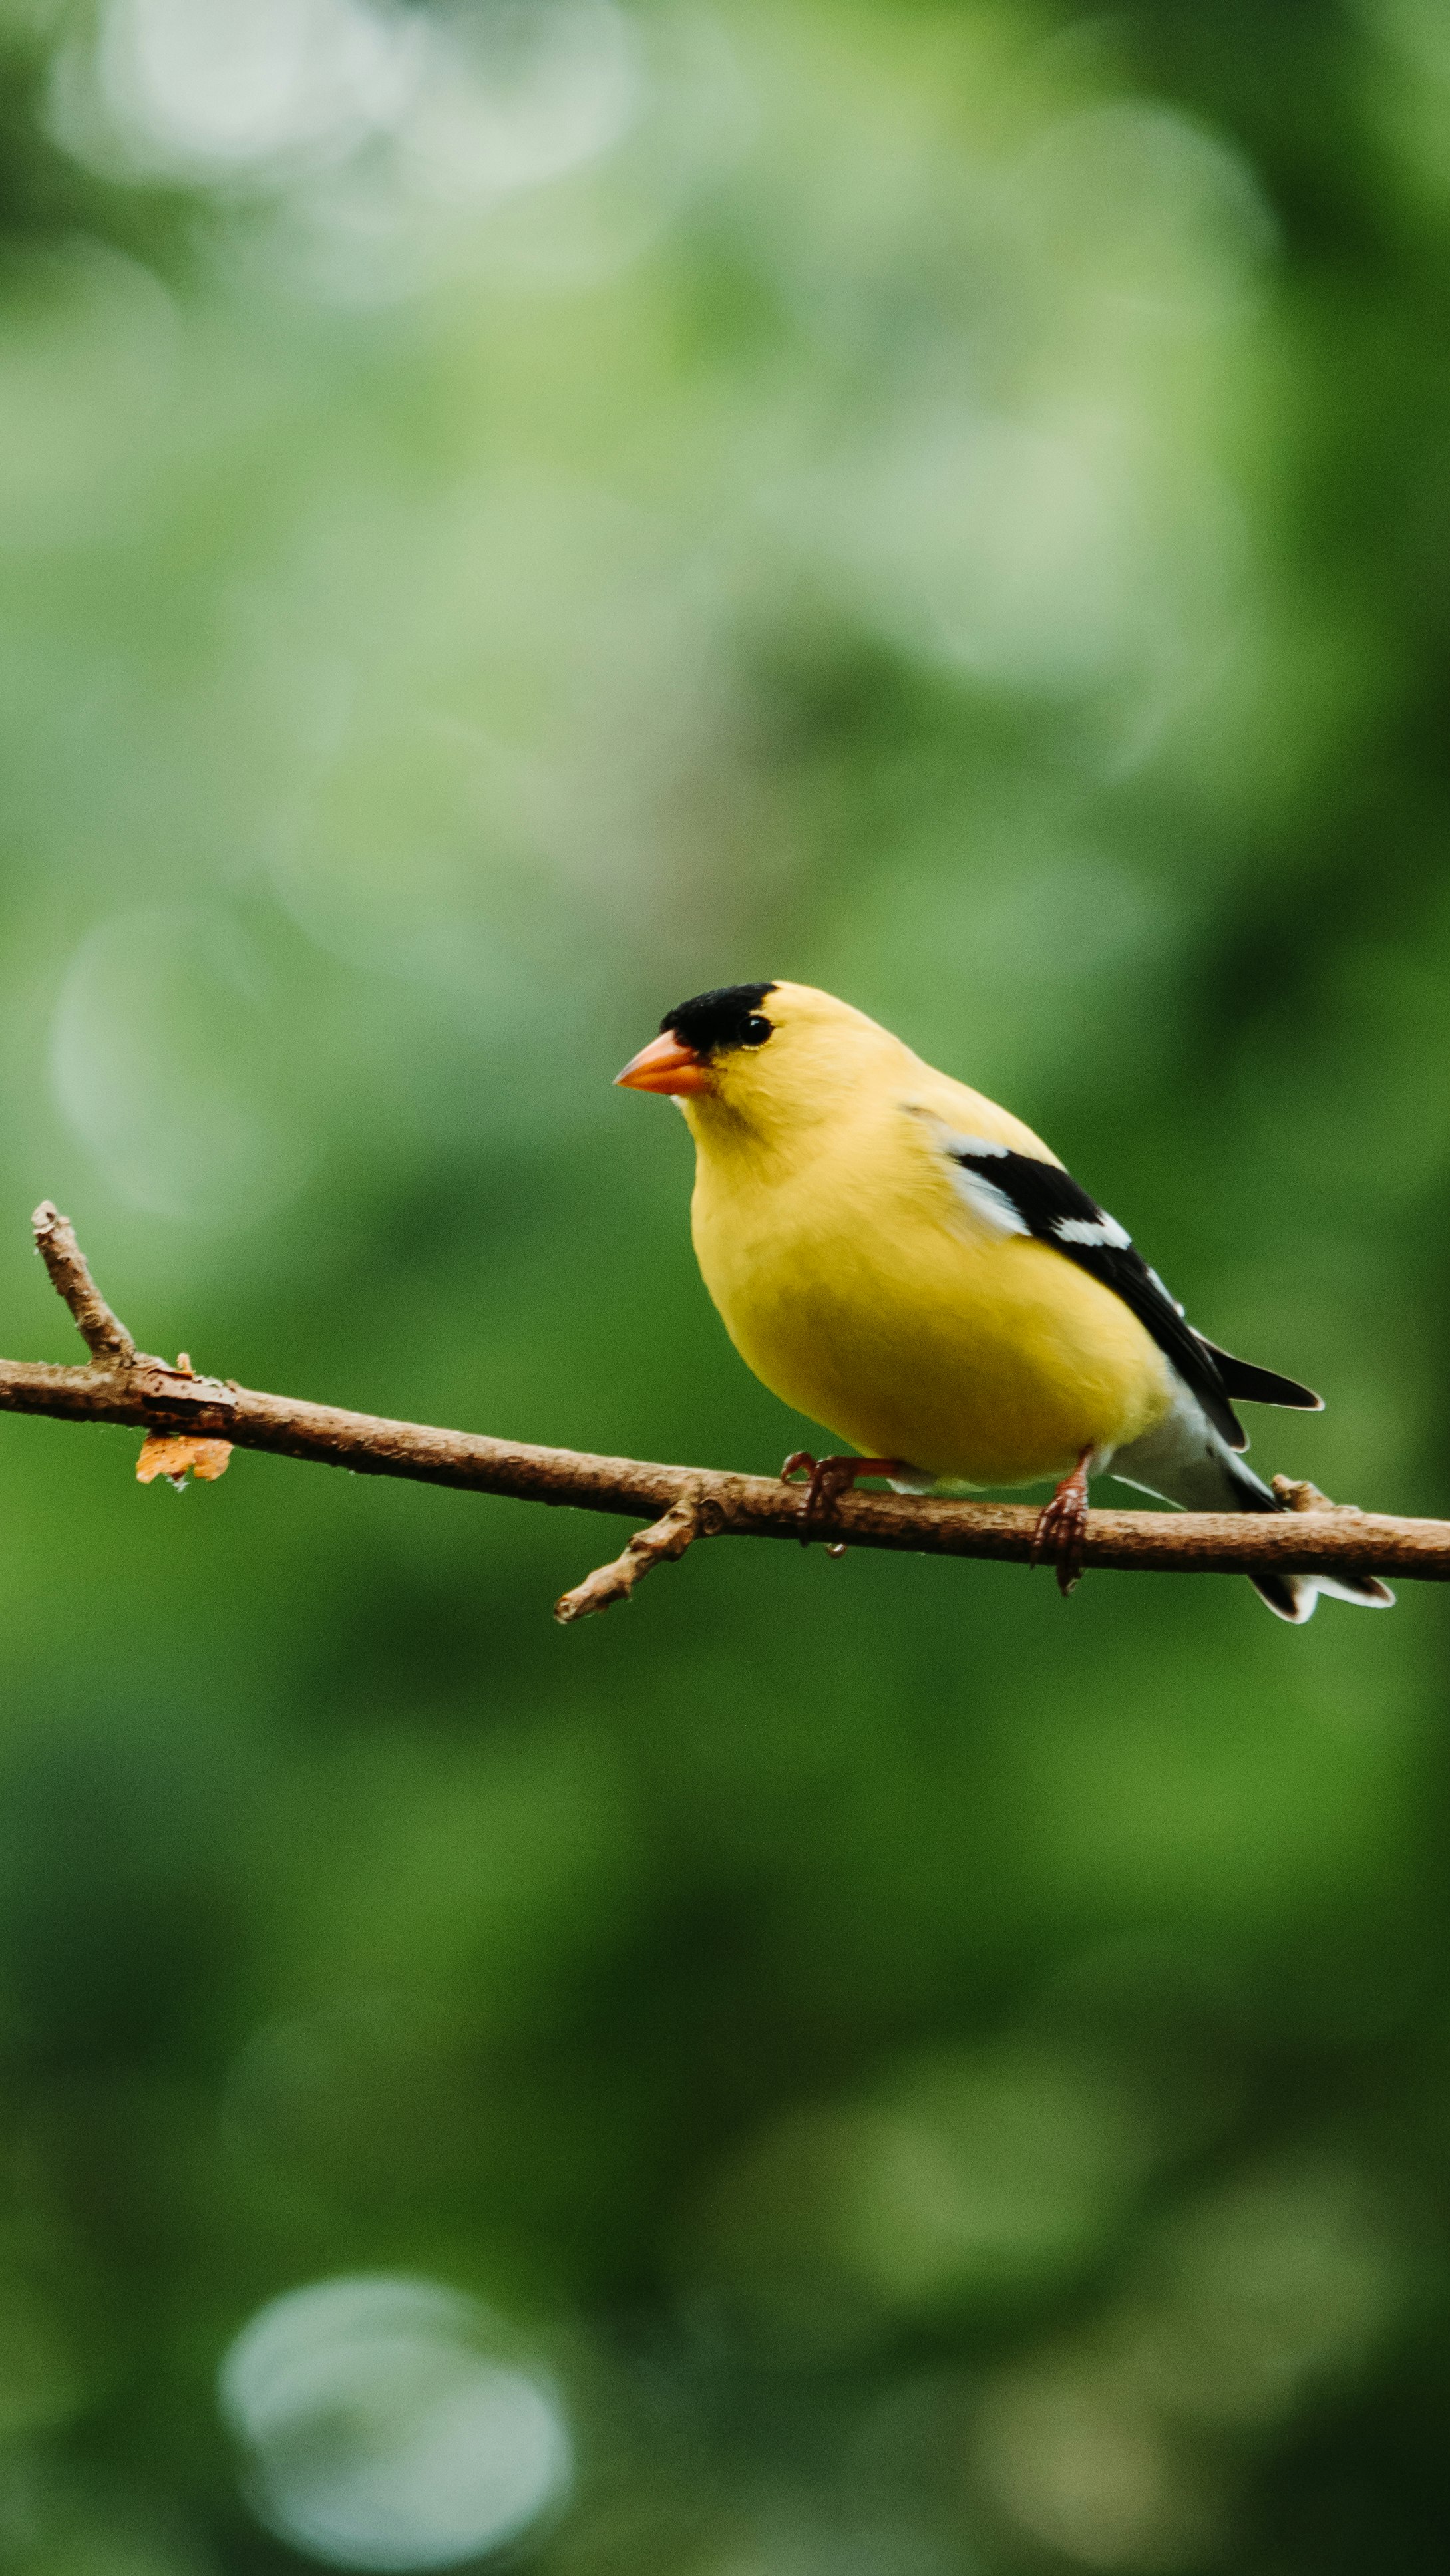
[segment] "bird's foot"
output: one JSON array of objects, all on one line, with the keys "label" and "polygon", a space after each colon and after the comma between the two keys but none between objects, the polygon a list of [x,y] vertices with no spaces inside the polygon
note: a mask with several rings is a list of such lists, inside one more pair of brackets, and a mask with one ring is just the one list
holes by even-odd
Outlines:
[{"label": "bird's foot", "polygon": [[1088,1509],[1087,1471],[1091,1450],[1083,1450],[1072,1473],[1064,1479],[1039,1515],[1029,1562],[1034,1567],[1046,1559],[1054,1563],[1059,1591],[1067,1598],[1081,1579],[1083,1550]]},{"label": "bird's foot", "polygon": [[[808,1480],[801,1515],[801,1545],[808,1546],[817,1533],[816,1524],[830,1514],[840,1497],[853,1489],[859,1477],[867,1475],[892,1475],[906,1472],[902,1461],[892,1458],[873,1458],[850,1455],[829,1456],[818,1460],[810,1453],[796,1450],[785,1460],[781,1472],[782,1481],[791,1482],[804,1473]],[[846,1554],[846,1541],[828,1542],[827,1553],[835,1558]]]}]

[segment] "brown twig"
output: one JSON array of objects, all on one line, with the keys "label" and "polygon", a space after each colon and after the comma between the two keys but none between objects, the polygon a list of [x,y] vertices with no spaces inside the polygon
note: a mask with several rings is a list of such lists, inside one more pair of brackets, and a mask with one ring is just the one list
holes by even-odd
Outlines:
[{"label": "brown twig", "polygon": [[[351,1470],[651,1520],[618,1560],[564,1596],[570,1622],[627,1595],[644,1572],[702,1535],[799,1540],[802,1493],[776,1479],[587,1454],[378,1417],[242,1388],[139,1353],[96,1289],[68,1224],[46,1202],[35,1218],[37,1238],[53,1278],[95,1356],[84,1368],[0,1360],[0,1411],[126,1425],[144,1432],[179,1432]],[[1085,1569],[1189,1573],[1370,1574],[1450,1582],[1450,1521],[1394,1517],[1327,1505],[1312,1488],[1305,1508],[1275,1515],[1193,1514],[1137,1509],[1089,1513],[1081,1559]],[[991,1502],[967,1503],[856,1490],[822,1510],[816,1535],[855,1547],[1029,1563],[1038,1521],[1037,1508]]]},{"label": "brown twig", "polygon": [[619,1557],[594,1571],[555,1602],[554,1618],[564,1626],[629,1599],[641,1578],[660,1563],[677,1560],[694,1541],[704,1534],[698,1498],[691,1496],[678,1501],[662,1518],[633,1536]]},{"label": "brown twig", "polygon": [[81,1335],[96,1361],[126,1366],[136,1358],[136,1343],[95,1285],[71,1224],[47,1199],[34,1210],[32,1224],[36,1245],[55,1288],[69,1309]]}]

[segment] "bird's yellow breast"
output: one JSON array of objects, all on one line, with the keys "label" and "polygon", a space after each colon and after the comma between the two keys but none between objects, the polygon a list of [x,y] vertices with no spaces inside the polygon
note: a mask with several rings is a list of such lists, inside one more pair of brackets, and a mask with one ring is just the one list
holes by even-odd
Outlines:
[{"label": "bird's yellow breast", "polygon": [[[759,1378],[787,1403],[867,1454],[895,1457],[940,1480],[982,1486],[1019,1484],[1066,1474],[1083,1450],[1122,1447],[1167,1414],[1172,1382],[1155,1342],[1119,1297],[1046,1243],[994,1231],[959,1200],[928,1109],[889,1096],[876,1111],[783,1145],[693,1118],[699,1152],[691,1221],[702,1275],[737,1349]],[[1014,1145],[1028,1132],[964,1092],[950,1106],[971,1102],[976,1133],[1009,1124]]]}]

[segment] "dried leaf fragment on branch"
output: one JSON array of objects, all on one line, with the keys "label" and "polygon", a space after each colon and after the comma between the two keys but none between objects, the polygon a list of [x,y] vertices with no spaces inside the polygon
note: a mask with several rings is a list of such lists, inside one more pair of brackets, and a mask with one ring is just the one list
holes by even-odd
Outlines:
[{"label": "dried leaf fragment on branch", "polygon": [[[992,1502],[968,1503],[862,1490],[830,1498],[803,1532],[804,1490],[778,1479],[577,1452],[386,1418],[244,1388],[141,1351],[99,1292],[68,1221],[45,1201],[34,1218],[36,1245],[89,1350],[86,1365],[0,1360],[0,1411],[121,1425],[204,1452],[244,1448],[372,1474],[629,1517],[646,1523],[617,1558],[565,1594],[557,1609],[565,1625],[628,1597],[647,1572],[680,1556],[696,1538],[722,1536],[799,1541],[803,1534],[855,1548],[1030,1563],[1038,1517],[1036,1508]],[[1295,1509],[1262,1517],[1132,1509],[1088,1512],[1081,1546],[1084,1567],[1119,1571],[1241,1574],[1261,1566],[1288,1573],[1344,1572],[1433,1581],[1450,1581],[1450,1522],[1334,1509],[1308,1487],[1296,1490]]]},{"label": "dried leaf fragment on branch", "polygon": [[147,1485],[162,1476],[179,1491],[184,1490],[188,1470],[198,1481],[215,1481],[225,1472],[232,1454],[231,1442],[148,1432],[136,1468],[136,1481]]}]

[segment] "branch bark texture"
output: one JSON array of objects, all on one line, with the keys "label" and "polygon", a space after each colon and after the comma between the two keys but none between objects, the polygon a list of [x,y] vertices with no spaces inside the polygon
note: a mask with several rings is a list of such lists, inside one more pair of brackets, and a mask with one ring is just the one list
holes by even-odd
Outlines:
[{"label": "branch bark texture", "polygon": [[[629,1596],[640,1577],[705,1536],[801,1540],[803,1491],[772,1478],[576,1452],[344,1410],[207,1377],[140,1351],[96,1287],[69,1223],[46,1201],[33,1218],[37,1246],[93,1357],[76,1367],[0,1359],[0,1411],[121,1425],[149,1434],[182,1434],[335,1467],[648,1520],[619,1558],[564,1595],[555,1612],[565,1624]],[[1089,1512],[1082,1562],[1088,1569],[1184,1573],[1372,1573],[1387,1578],[1450,1581],[1450,1521],[1388,1516],[1330,1504],[1310,1486],[1282,1487],[1294,1507],[1278,1516],[1195,1514],[1139,1509]],[[837,1498],[811,1522],[810,1537],[857,1547],[1027,1563],[1032,1553],[1038,1509],[1004,1503],[947,1501],[857,1490]]]}]

